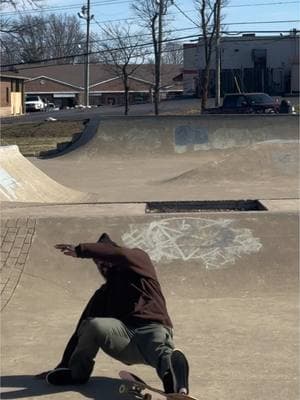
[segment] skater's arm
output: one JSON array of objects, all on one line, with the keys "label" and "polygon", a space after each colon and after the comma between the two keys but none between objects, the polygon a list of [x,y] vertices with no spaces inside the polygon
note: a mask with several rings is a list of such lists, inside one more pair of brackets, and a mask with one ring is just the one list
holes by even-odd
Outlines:
[{"label": "skater's arm", "polygon": [[140,249],[131,249],[112,245],[105,243],[82,243],[76,246],[64,244],[56,245],[56,248],[61,250],[65,255],[82,258],[90,258],[108,262],[112,264],[112,268],[117,265],[119,267],[131,269],[131,270],[140,275],[154,279],[157,279],[155,269],[147,253]]},{"label": "skater's arm", "polygon": [[109,244],[97,243],[84,243],[74,247],[78,257],[85,258],[90,258],[103,260],[108,262],[112,264],[112,268],[116,265],[123,268],[127,268],[131,270],[140,275],[156,279],[156,273],[153,265],[147,253],[140,249],[131,249],[123,247],[117,247]]}]

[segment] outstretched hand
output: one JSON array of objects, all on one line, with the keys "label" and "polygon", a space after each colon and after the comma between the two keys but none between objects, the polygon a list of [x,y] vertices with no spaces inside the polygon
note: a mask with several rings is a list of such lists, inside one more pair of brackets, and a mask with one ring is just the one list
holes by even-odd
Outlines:
[{"label": "outstretched hand", "polygon": [[75,246],[70,244],[58,244],[54,246],[54,247],[62,252],[66,255],[68,256],[77,257],[77,252],[76,254]]}]

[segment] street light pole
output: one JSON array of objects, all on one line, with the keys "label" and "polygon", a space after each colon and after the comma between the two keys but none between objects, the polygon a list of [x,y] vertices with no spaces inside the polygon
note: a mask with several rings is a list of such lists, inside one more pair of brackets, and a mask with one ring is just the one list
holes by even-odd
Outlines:
[{"label": "street light pole", "polygon": [[87,108],[89,105],[89,71],[89,56],[90,26],[90,21],[93,19],[94,15],[90,15],[90,0],[87,0],[87,5],[82,6],[82,12],[78,14],[79,18],[85,19],[87,24],[86,25],[86,36],[85,57],[84,78],[84,104]]}]

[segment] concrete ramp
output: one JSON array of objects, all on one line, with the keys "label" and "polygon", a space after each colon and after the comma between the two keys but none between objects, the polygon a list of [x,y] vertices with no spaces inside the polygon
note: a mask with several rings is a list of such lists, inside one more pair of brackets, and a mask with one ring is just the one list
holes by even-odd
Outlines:
[{"label": "concrete ramp", "polygon": [[[35,166],[21,156],[15,146],[2,151],[4,157],[1,196],[5,200],[1,223],[2,394],[1,399],[98,400],[132,400],[118,395],[116,378],[123,365],[100,352],[97,356],[93,379],[83,387],[50,387],[32,376],[56,366],[66,343],[74,329],[81,310],[102,281],[92,262],[64,256],[53,247],[58,243],[94,242],[104,230],[117,242],[129,247],[140,247],[147,251],[155,264],[174,325],[176,346],[183,349],[189,358],[191,370],[190,383],[191,394],[201,400],[293,400],[299,398],[299,217],[298,189],[299,185],[299,153],[298,116],[271,116],[138,117],[102,118],[97,132],[71,153],[49,160],[33,160]],[[241,212],[145,213],[145,201],[180,200],[260,199],[267,210]],[[145,366],[125,367],[155,386],[161,386],[154,370]],[[83,194],[97,191],[101,197],[102,204],[83,204],[89,196]],[[26,205],[26,201],[38,201],[43,203]],[[23,202],[15,205],[12,200]]]},{"label": "concrete ramp", "polygon": [[187,352],[191,368],[191,394],[199,399],[208,400],[222,399],[227,400],[278,400],[299,398],[298,373],[299,369],[298,348],[299,337],[298,288],[298,222],[296,213],[272,213],[268,212],[164,215],[145,215],[137,210],[136,215],[112,216],[108,208],[105,216],[99,218],[98,211],[83,218],[86,206],[78,205],[76,209],[63,206],[53,208],[52,217],[38,216],[39,212],[34,206],[27,209],[27,218],[9,218],[2,221],[3,232],[2,259],[5,281],[2,297],[2,399],[41,398],[60,400],[99,399],[105,392],[105,400],[125,400],[116,392],[107,392],[104,377],[116,378],[120,369],[129,369],[153,385],[159,387],[160,383],[154,370],[145,366],[126,367],[100,352],[97,357],[93,380],[86,386],[80,387],[49,388],[46,384],[35,380],[32,375],[56,366],[63,349],[76,324],[78,317],[88,298],[102,282],[92,262],[64,256],[52,247],[58,242],[78,243],[84,241],[95,241],[101,232],[106,231],[118,242],[131,247],[138,246],[148,251],[154,261],[174,324],[176,345]]},{"label": "concrete ramp", "polygon": [[269,178],[289,177],[289,185],[291,186],[293,179],[295,188],[299,178],[298,174],[299,158],[299,141],[291,141],[279,140],[277,141],[268,141],[260,142],[241,148],[228,150],[212,160],[208,161],[200,166],[186,171],[183,173],[161,181],[162,184],[166,183],[191,184],[206,180],[225,180],[234,177],[239,180],[243,180],[252,181]]},{"label": "concrete ramp", "polygon": [[96,121],[92,121],[91,130],[85,133],[80,140],[68,149],[68,153],[62,157],[77,160],[90,160],[96,158],[103,157],[134,158],[157,157],[169,155],[190,154],[210,150],[221,150],[250,145],[254,143],[273,140],[299,140],[299,117],[295,115],[286,116],[282,115],[205,115],[201,116],[146,116],[136,117],[132,116],[126,117],[102,117],[98,122],[98,129]]},{"label": "concrete ramp", "polygon": [[25,202],[43,202],[48,203],[59,202],[79,202],[86,201],[90,196],[62,185],[50,178],[36,167],[21,154],[17,146],[0,146],[0,153],[1,162],[0,173],[0,201]]},{"label": "concrete ramp", "polygon": [[[125,157],[123,152],[127,145],[120,145],[120,156],[117,155],[117,142],[111,150],[87,159],[84,147],[78,155],[82,154],[83,158],[58,158],[50,160],[33,160],[34,164],[55,180],[64,185],[69,185],[73,188],[85,192],[98,192],[101,197],[102,201],[115,202],[124,202],[168,200],[178,201],[183,200],[252,199],[294,199],[299,197],[299,140],[288,140],[284,139],[270,140],[253,143],[246,146],[215,150],[196,151],[192,153],[176,154],[147,154],[141,150],[138,157],[138,152]],[[95,151],[101,150],[95,143]],[[112,134],[111,141],[115,140]],[[76,172],[80,169],[80,175]]]},{"label": "concrete ramp", "polygon": [[98,129],[77,148],[62,156],[47,160],[33,160],[34,164],[54,180],[83,192],[97,192],[104,202],[128,202],[158,200],[202,200],[250,198],[263,199],[298,198],[299,166],[299,119],[297,115],[205,115],[203,116],[183,116],[105,117],[100,119]]}]

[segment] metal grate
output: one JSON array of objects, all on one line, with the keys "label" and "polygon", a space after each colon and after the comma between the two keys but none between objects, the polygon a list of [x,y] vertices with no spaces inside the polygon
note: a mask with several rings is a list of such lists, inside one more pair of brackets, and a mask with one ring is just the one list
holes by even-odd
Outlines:
[{"label": "metal grate", "polygon": [[267,209],[264,205],[257,200],[217,200],[215,201],[173,201],[151,202],[146,202],[146,213],[159,213],[194,212],[215,212],[238,211],[266,211]]}]

